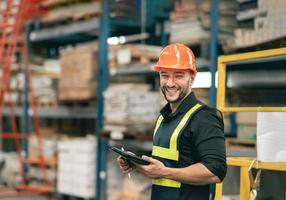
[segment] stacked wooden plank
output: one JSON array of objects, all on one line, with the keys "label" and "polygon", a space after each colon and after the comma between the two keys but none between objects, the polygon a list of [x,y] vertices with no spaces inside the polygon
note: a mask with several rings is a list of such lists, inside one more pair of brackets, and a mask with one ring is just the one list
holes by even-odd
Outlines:
[{"label": "stacked wooden plank", "polygon": [[[199,44],[208,41],[210,37],[211,15],[211,0],[204,0],[200,2],[193,0],[184,0],[176,3],[175,9],[173,14],[171,18],[170,33],[170,42],[181,42],[187,44]],[[236,18],[236,14],[238,9],[238,3],[234,0],[221,0],[218,6],[219,12],[218,26],[219,24],[219,33],[218,37],[223,47],[228,45],[228,43],[233,43],[234,39],[234,30],[238,25]]]},{"label": "stacked wooden plank", "polygon": [[48,10],[47,15],[41,18],[41,22],[46,25],[53,25],[59,23],[66,22],[83,20],[87,18],[96,17],[100,15],[101,15],[101,1],[92,1],[88,0],[82,1],[77,1],[57,0],[48,0],[42,2],[41,6],[44,7]]},{"label": "stacked wooden plank", "polygon": [[259,0],[256,12],[256,15],[253,16],[253,23],[254,23],[253,27],[243,28],[245,27],[240,27],[235,30],[235,39],[234,48],[244,48],[262,44],[279,39],[285,38],[286,34],[286,24],[285,19],[286,15],[285,13],[286,1],[282,0],[266,1],[268,0]]},{"label": "stacked wooden plank", "polygon": [[133,84],[117,84],[110,86],[107,90],[104,95],[105,99],[105,130],[113,131],[118,132],[130,132],[147,133],[152,134],[151,130],[153,129],[154,123],[158,115],[160,107],[160,96],[159,92],[149,92],[149,86],[145,84]]},{"label": "stacked wooden plank", "polygon": [[96,93],[96,87],[97,65],[97,43],[90,43],[88,44],[80,45],[76,47],[68,48],[63,49],[60,53],[60,61],[62,69],[60,78],[59,83],[59,100],[71,101],[76,100],[88,100],[94,98]]},{"label": "stacked wooden plank", "polygon": [[196,7],[196,1],[194,0],[185,0],[181,1],[176,1],[174,11],[171,16],[170,31],[170,42],[178,42],[188,44],[194,44],[199,43],[203,41],[208,40],[209,36],[209,35],[208,31],[204,30],[199,20],[198,4]]}]

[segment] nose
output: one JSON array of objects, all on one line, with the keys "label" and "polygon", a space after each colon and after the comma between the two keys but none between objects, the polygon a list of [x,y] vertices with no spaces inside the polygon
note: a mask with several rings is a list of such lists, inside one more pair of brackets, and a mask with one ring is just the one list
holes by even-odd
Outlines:
[{"label": "nose", "polygon": [[169,87],[173,87],[175,85],[174,78],[173,76],[170,76],[167,81],[167,84],[165,84]]}]

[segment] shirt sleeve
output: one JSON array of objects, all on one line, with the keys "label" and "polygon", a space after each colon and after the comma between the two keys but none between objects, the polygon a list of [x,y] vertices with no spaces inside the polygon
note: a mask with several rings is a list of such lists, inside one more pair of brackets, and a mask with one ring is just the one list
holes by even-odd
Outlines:
[{"label": "shirt sleeve", "polygon": [[224,133],[224,127],[222,117],[218,110],[213,109],[212,111],[210,108],[202,110],[195,116],[193,124],[197,124],[193,127],[194,129],[194,141],[199,158],[201,163],[205,166],[215,175],[222,181],[226,174],[227,169],[226,160],[225,144]]}]

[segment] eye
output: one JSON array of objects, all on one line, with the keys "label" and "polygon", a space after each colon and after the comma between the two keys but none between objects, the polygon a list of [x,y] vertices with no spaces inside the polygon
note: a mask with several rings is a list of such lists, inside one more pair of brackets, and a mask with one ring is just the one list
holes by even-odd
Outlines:
[{"label": "eye", "polygon": [[177,74],[176,73],[175,78],[180,79],[184,78],[184,74]]},{"label": "eye", "polygon": [[167,79],[168,77],[168,75],[166,74],[160,74],[160,77],[164,79]]}]

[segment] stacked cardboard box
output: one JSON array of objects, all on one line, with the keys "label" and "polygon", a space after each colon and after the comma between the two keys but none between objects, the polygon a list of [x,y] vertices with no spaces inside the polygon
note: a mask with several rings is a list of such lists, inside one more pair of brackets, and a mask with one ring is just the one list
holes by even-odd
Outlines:
[{"label": "stacked cardboard box", "polygon": [[59,83],[59,100],[87,100],[95,97],[96,91],[97,62],[97,43],[89,43],[91,44],[86,44],[75,47],[63,49],[60,53],[60,60],[62,69],[61,71],[61,75]]},{"label": "stacked cardboard box", "polygon": [[96,160],[95,162],[96,154],[95,150],[96,141],[94,137],[89,137],[85,138],[69,139],[59,141],[58,146],[58,178],[57,189],[58,193],[89,199],[95,197],[95,174]]}]

